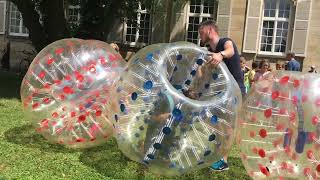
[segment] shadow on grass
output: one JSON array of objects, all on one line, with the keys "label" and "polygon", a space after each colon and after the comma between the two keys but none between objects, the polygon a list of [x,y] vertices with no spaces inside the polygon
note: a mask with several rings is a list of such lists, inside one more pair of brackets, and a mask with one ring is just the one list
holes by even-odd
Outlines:
[{"label": "shadow on grass", "polygon": [[21,81],[17,74],[13,72],[6,71],[0,70],[0,82],[1,86],[0,91],[0,98],[4,98],[9,99],[15,98],[20,99],[20,89]]},{"label": "shadow on grass", "polygon": [[208,168],[203,169],[179,176],[170,177],[162,176],[155,175],[148,171],[147,167],[143,165],[133,161],[124,156],[118,148],[115,140],[112,139],[102,146],[95,148],[90,149],[83,151],[80,157],[80,161],[87,166],[93,168],[97,172],[106,177],[113,179],[142,179],[140,178],[149,179],[191,179],[189,180],[198,179],[250,179],[244,167],[243,167],[241,159],[238,157],[230,157],[228,158],[230,168],[228,171],[220,172],[216,172],[212,171]]},{"label": "shadow on grass", "polygon": [[203,179],[228,180],[240,179],[243,180],[250,180],[252,179],[248,176],[240,158],[238,157],[229,157],[228,160],[228,164],[230,168],[229,170],[220,172],[214,171],[209,168],[204,168],[200,170],[194,171],[190,173],[181,176],[175,177],[173,178],[176,179],[192,180],[197,179]]},{"label": "shadow on grass", "polygon": [[84,150],[80,157],[80,161],[84,164],[94,169],[99,173],[104,176],[113,179],[135,179],[139,177],[144,177],[144,171],[146,171],[146,167],[137,163],[132,161],[123,155],[120,150],[119,150],[115,139],[110,139],[107,143],[101,146],[94,148]]},{"label": "shadow on grass", "polygon": [[70,149],[68,149],[61,145],[57,144],[51,144],[44,138],[39,134],[36,133],[32,125],[24,125],[22,126],[13,128],[8,130],[4,133],[5,137],[8,142],[16,144],[25,146],[29,148],[37,148],[41,150],[41,151],[50,152],[54,152],[71,153],[76,152],[76,150]]}]

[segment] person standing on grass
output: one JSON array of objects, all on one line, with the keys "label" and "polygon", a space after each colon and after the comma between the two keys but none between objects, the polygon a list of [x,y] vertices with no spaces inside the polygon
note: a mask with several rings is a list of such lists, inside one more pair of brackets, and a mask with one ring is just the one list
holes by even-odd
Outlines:
[{"label": "person standing on grass", "polygon": [[284,67],[285,65],[281,62],[279,60],[276,64],[276,70],[282,70],[286,68]]},{"label": "person standing on grass", "polygon": [[[230,72],[238,84],[240,88],[243,97],[246,95],[244,83],[244,77],[240,65],[240,58],[236,44],[229,38],[220,38],[218,30],[218,26],[217,26],[215,21],[209,20],[201,23],[198,30],[202,44],[208,44],[210,53],[209,55],[210,59],[209,58],[208,64],[214,65],[218,65],[220,62],[224,61]],[[227,154],[222,159],[214,163],[210,167],[214,170],[221,171],[229,169],[227,162]]]},{"label": "person standing on grass", "polygon": [[262,79],[268,74],[270,73],[270,64],[268,60],[267,59],[263,59],[259,64],[259,69],[255,74],[253,81],[254,82],[256,82]]},{"label": "person standing on grass", "polygon": [[287,53],[287,59],[288,61],[287,66],[287,70],[292,71],[300,71],[300,64],[295,58],[295,53],[291,52]]},{"label": "person standing on grass", "polygon": [[250,86],[251,88],[254,81],[254,79],[258,66],[257,62],[252,62],[252,68],[249,72],[248,78],[249,80]]},{"label": "person standing on grass", "polygon": [[244,76],[244,83],[246,91],[247,94],[249,90],[250,89],[250,85],[249,76],[250,68],[246,65],[246,61],[245,57],[241,56],[240,57],[240,64],[243,76]]}]

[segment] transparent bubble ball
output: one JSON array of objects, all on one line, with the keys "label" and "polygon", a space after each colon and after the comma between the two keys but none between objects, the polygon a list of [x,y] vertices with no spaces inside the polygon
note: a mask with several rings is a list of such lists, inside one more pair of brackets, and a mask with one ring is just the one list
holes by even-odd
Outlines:
[{"label": "transparent bubble ball", "polygon": [[241,107],[241,94],[238,86],[224,63],[216,67],[211,66],[207,63],[208,57],[208,51],[191,43],[183,42],[168,44],[156,44],[145,47],[136,53],[130,60],[126,70],[121,76],[114,93],[117,100],[116,104],[109,105],[113,115],[112,120],[116,128],[116,137],[120,149],[128,158],[148,166],[152,173],[164,175],[178,175],[195,170],[207,167],[212,163],[218,160],[230,150],[233,143],[234,134]]},{"label": "transparent bubble ball", "polygon": [[284,179],[288,178],[299,179],[319,179],[320,167],[320,90],[320,76],[315,74],[307,74],[299,72],[277,71],[268,74],[256,83],[247,98],[243,106],[244,119],[240,121],[240,127],[237,141],[240,148],[242,161],[249,175],[254,179]]},{"label": "transparent bubble ball", "polygon": [[124,68],[125,62],[117,52],[106,43],[95,40],[67,39],[62,39],[51,44],[44,48],[35,58],[29,68],[22,82],[21,89],[21,98],[26,119],[30,120],[36,130],[51,142],[62,144],[71,148],[83,148],[95,146],[104,142],[112,135],[113,129],[112,123],[109,119],[105,111],[106,105],[109,101],[111,96],[110,91],[114,86]]}]

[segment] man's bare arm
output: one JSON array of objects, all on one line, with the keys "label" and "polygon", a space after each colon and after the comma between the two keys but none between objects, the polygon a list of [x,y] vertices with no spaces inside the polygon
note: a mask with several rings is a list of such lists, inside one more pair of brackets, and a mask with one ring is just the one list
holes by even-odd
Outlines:
[{"label": "man's bare arm", "polygon": [[234,54],[234,49],[232,41],[228,40],[230,41],[226,41],[225,45],[224,43],[224,48],[225,50],[220,53],[224,56],[222,57],[228,59],[231,58]]}]

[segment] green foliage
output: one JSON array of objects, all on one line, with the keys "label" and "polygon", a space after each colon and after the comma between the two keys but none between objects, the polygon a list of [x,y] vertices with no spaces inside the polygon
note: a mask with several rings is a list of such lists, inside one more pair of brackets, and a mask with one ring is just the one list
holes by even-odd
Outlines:
[{"label": "green foliage", "polygon": [[[93,38],[102,40],[106,40],[107,37],[116,20],[125,20],[125,18],[136,19],[137,14],[136,11],[139,6],[139,0],[81,0],[80,3],[81,10],[80,8],[81,19],[79,31],[79,36],[83,38]],[[151,6],[150,2],[153,2],[148,0],[148,5]]]},{"label": "green foliage", "polygon": [[[139,5],[139,0],[53,0],[9,0],[17,6],[22,15],[24,25],[29,29],[29,37],[36,49],[39,51],[47,45],[59,39],[74,37],[86,39],[96,39],[104,41],[107,40],[108,35],[118,20],[125,20],[125,17],[131,19],[136,17],[136,11]],[[80,5],[81,23],[76,23],[68,22],[68,9],[69,5]],[[150,10],[156,1],[154,0],[143,0],[142,5],[147,5]]]}]

